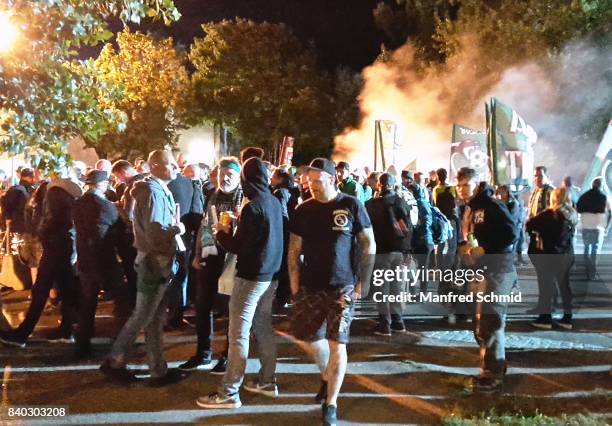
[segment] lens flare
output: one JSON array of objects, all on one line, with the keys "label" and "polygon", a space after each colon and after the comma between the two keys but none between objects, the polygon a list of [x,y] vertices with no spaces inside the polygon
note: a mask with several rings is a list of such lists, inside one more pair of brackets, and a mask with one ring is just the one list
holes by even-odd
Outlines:
[{"label": "lens flare", "polygon": [[18,32],[17,28],[10,20],[8,15],[4,12],[0,12],[0,54],[7,52],[11,50],[18,36]]}]

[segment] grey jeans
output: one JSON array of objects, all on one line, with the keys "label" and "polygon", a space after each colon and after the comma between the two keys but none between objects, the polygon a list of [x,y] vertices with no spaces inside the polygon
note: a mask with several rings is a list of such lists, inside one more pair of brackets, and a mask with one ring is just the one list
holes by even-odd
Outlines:
[{"label": "grey jeans", "polygon": [[167,289],[176,269],[173,258],[164,259],[148,256],[144,258],[140,254],[136,264],[136,270],[138,278],[138,291],[136,297],[136,305],[130,317],[115,340],[108,357],[111,365],[116,368],[124,367],[127,363],[126,358],[139,334],[143,328],[145,332],[145,341],[149,371],[152,378],[164,377],[168,369],[163,354],[163,328],[165,321],[167,302]]},{"label": "grey jeans", "polygon": [[[404,263],[404,254],[400,252],[389,252],[391,253],[376,254],[375,270],[391,270],[395,271],[397,266],[401,267]],[[385,301],[377,302],[377,308],[380,317],[385,319],[389,324],[392,319],[392,315],[402,317],[402,302],[390,302],[386,300]],[[384,280],[383,283],[380,287],[375,287],[376,291],[380,291],[384,295],[392,295],[399,296],[403,289],[403,281],[394,279],[397,277],[391,280]]]},{"label": "grey jeans", "polygon": [[[476,340],[480,347],[480,377],[503,378],[506,369],[505,354],[505,326],[508,303],[500,302],[483,302],[476,303],[476,313],[474,321],[474,333]],[[513,284],[516,278],[516,271],[511,263],[510,268],[500,271],[485,273],[485,279],[470,289],[473,292],[480,292],[484,294],[509,295]]]},{"label": "grey jeans", "polygon": [[275,383],[276,358],[277,352],[272,325],[272,303],[274,299],[277,281],[267,282],[256,282],[236,277],[229,305],[229,346],[227,370],[220,385],[219,392],[224,395],[232,395],[238,392],[243,381],[249,352],[249,339],[251,328],[254,335],[259,359],[261,363],[261,368],[259,374],[259,383]]}]

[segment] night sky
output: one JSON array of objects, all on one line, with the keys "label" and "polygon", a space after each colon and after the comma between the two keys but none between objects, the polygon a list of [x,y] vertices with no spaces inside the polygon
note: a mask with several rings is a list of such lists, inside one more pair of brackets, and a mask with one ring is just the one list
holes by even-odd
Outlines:
[{"label": "night sky", "polygon": [[152,27],[163,34],[171,36],[178,42],[186,46],[190,45],[194,37],[200,37],[204,35],[200,25],[205,22],[216,21],[238,17],[247,18],[260,22],[264,21],[287,24],[302,41],[306,42],[312,40],[317,48],[321,65],[330,69],[340,65],[347,66],[357,71],[373,62],[377,55],[383,38],[382,33],[375,28],[372,12],[379,0],[175,0],[175,4],[183,16],[180,20],[167,29],[162,25],[141,25],[141,30]]}]

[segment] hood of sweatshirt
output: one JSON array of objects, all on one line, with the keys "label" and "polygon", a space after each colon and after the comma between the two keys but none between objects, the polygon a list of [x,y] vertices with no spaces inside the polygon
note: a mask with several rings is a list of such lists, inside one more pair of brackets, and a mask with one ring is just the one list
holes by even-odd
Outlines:
[{"label": "hood of sweatshirt", "polygon": [[63,178],[55,180],[48,185],[47,189],[50,189],[56,187],[60,188],[75,198],[80,198],[83,194],[83,189],[76,183],[72,180],[68,178]]},{"label": "hood of sweatshirt", "polygon": [[141,203],[147,200],[150,194],[154,192],[158,192],[162,195],[165,195],[165,191],[159,183],[151,177],[148,177],[143,180],[139,181],[135,183],[130,193],[134,200]]},{"label": "hood of sweatshirt", "polygon": [[487,184],[482,188],[481,188],[477,195],[476,195],[469,201],[469,205],[472,210],[476,210],[484,208],[488,204],[490,203],[492,199],[495,192],[493,188]]},{"label": "hood of sweatshirt", "polygon": [[268,170],[266,165],[261,159],[253,157],[246,161],[243,165],[241,176],[241,185],[245,196],[250,200],[252,200],[265,193],[270,193],[268,181]]},{"label": "hood of sweatshirt", "polygon": [[419,201],[423,202],[428,201],[428,196],[427,198],[426,191],[427,191],[423,186],[415,184],[411,184],[408,188],[412,193],[417,201]]}]

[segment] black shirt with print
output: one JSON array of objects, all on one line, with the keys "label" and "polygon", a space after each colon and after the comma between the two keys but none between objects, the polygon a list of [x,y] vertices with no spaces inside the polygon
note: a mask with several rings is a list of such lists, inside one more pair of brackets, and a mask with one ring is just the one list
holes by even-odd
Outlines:
[{"label": "black shirt with print", "polygon": [[308,290],[328,290],[355,285],[358,275],[356,260],[356,236],[365,228],[371,227],[370,219],[362,203],[354,197],[339,193],[334,200],[324,203],[313,198],[298,206],[290,220],[290,231],[302,238],[302,251],[304,258],[301,273],[300,284]]}]

